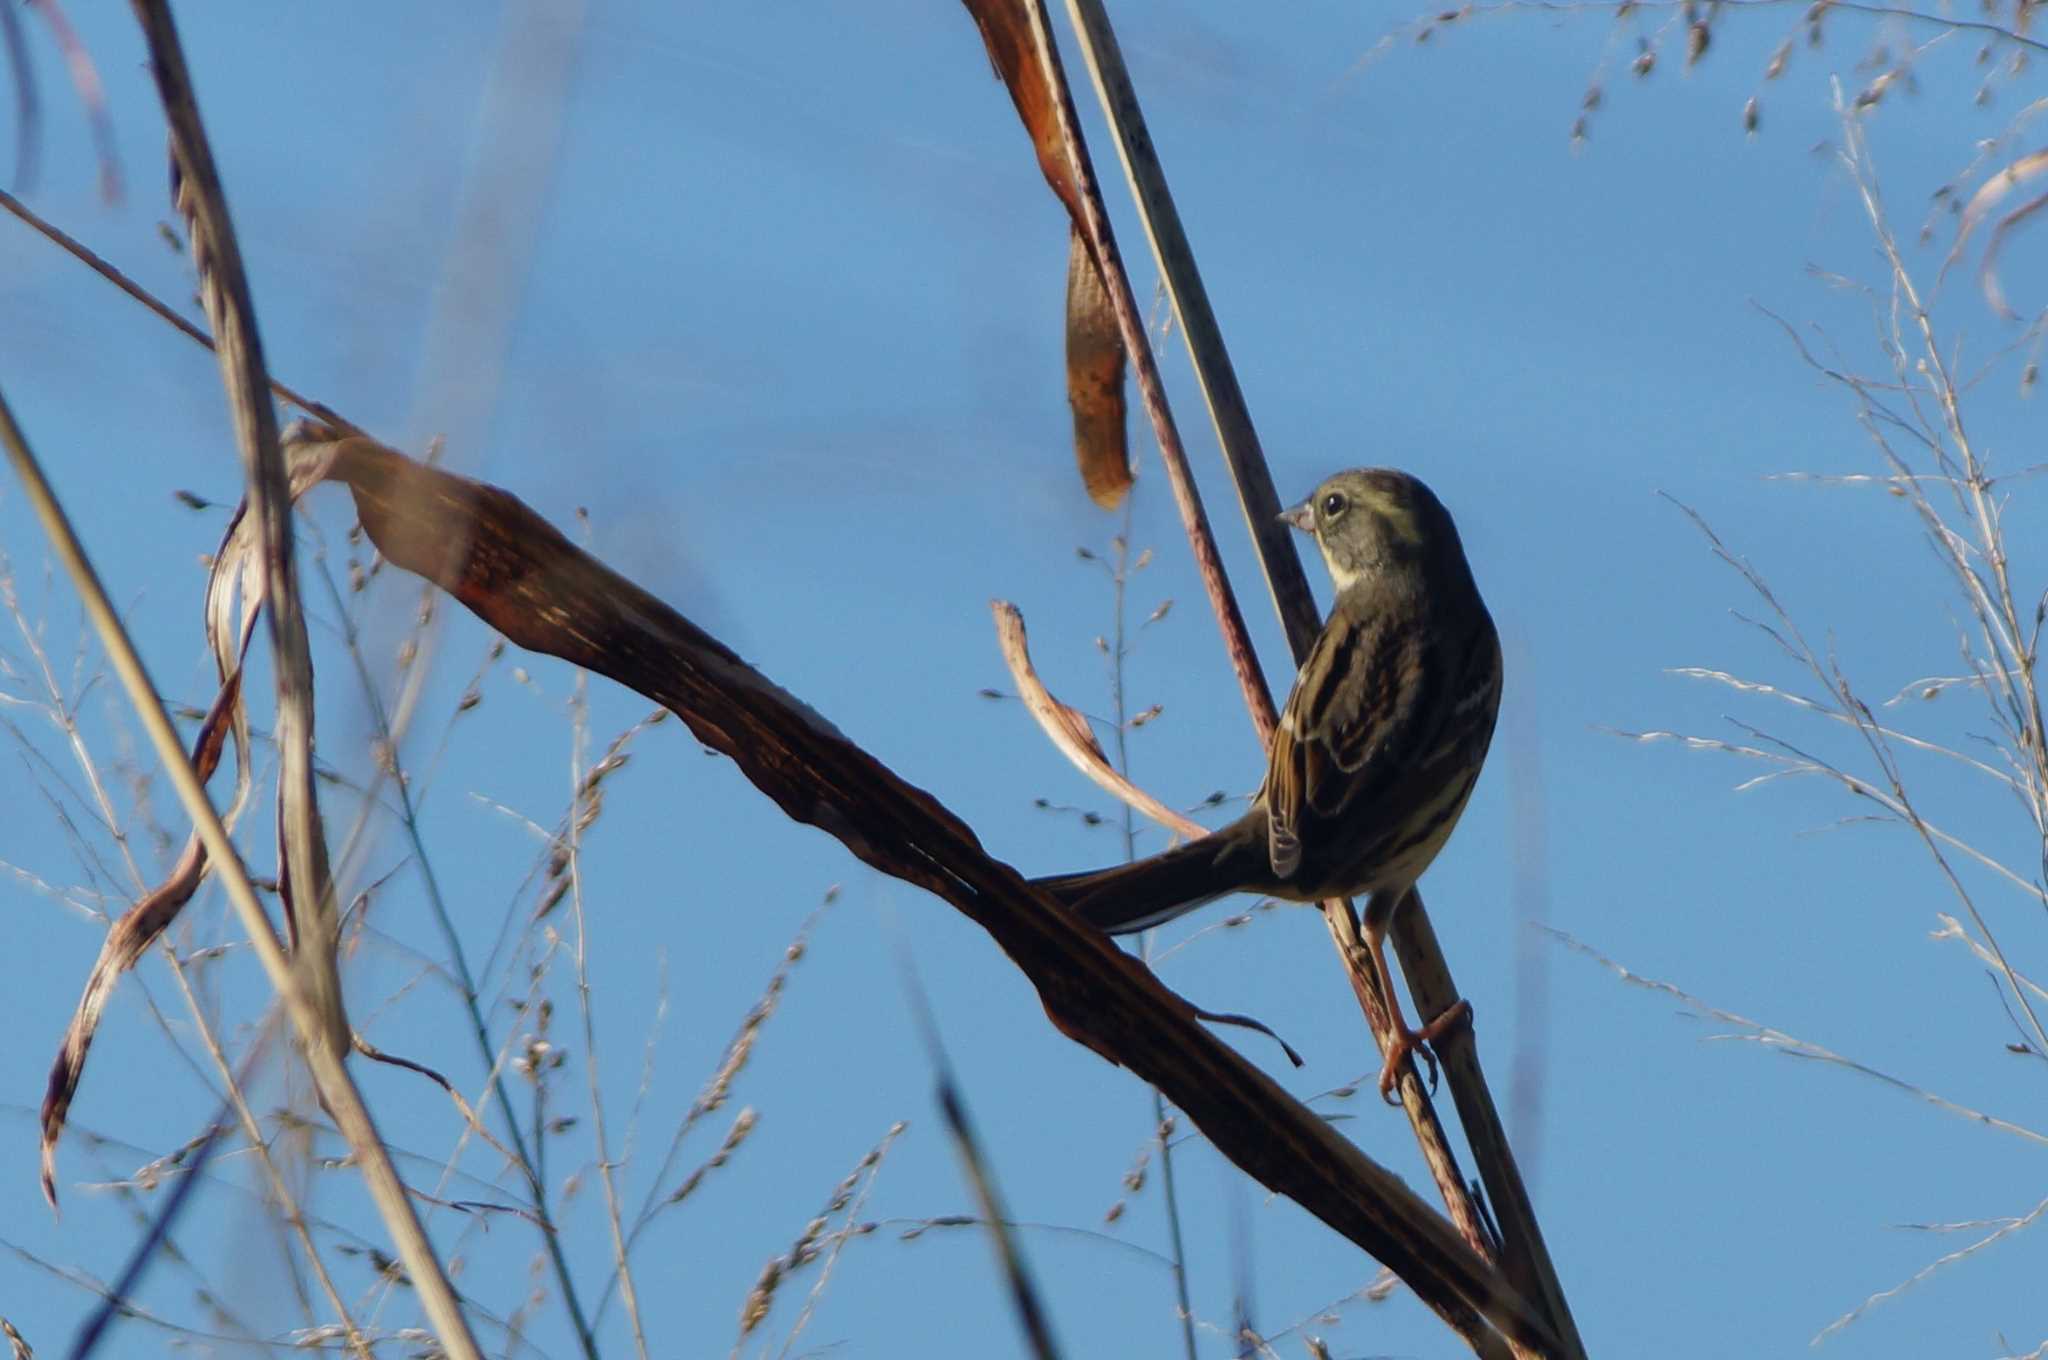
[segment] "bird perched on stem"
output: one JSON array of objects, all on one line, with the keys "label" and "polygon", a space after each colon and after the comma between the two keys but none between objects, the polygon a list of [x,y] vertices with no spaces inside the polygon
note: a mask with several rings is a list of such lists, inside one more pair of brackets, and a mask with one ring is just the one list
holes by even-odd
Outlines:
[{"label": "bird perched on stem", "polygon": [[1295,682],[1272,743],[1266,777],[1245,815],[1214,833],[1149,858],[1099,871],[1036,881],[1092,924],[1113,934],[1142,931],[1230,893],[1249,892],[1300,902],[1366,895],[1363,929],[1388,1004],[1393,1032],[1380,1079],[1382,1094],[1391,1091],[1401,1059],[1470,1014],[1462,1001],[1418,1033],[1403,1018],[1384,953],[1389,920],[1452,833],[1478,779],[1494,730],[1502,683],[1502,651],[1449,512],[1421,480],[1390,468],[1338,472],[1281,518],[1314,536],[1337,590],[1333,607]]}]

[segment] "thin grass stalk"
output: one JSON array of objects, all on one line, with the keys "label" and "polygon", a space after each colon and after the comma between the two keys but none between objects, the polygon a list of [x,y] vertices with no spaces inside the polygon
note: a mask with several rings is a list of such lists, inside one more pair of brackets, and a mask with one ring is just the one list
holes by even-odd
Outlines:
[{"label": "thin grass stalk", "polygon": [[[1113,573],[1113,633],[1110,671],[1113,727],[1117,771],[1128,781],[1130,776],[1125,671],[1130,550],[1135,494],[1125,496],[1122,532],[1116,537]],[[1163,1136],[1159,1137],[1161,1183],[1172,1262],[1171,1273],[1186,1360],[1196,1360],[1197,1354],[1182,1219],[1171,1143]],[[1136,859],[1135,814],[1128,802],[1120,802],[1122,839],[1126,863]],[[1156,1086],[1150,1088],[1154,1130],[1164,1130],[1168,1125],[1167,1104]],[[1151,938],[1149,931],[1143,952],[1149,959]]]},{"label": "thin grass stalk", "polygon": [[1043,0],[1023,0],[1043,78],[1052,93],[1055,115],[1074,175],[1089,249],[1104,280],[1148,418],[1152,423],[1176,506],[1182,519],[1203,584],[1217,618],[1228,658],[1264,743],[1269,743],[1279,717],[1226,575],[1174,420],[1148,333],[1118,251],[1066,83]]},{"label": "thin grass stalk", "polygon": [[566,841],[571,905],[577,933],[573,952],[574,978],[583,1030],[583,1064],[587,1076],[597,1160],[621,1301],[626,1311],[637,1355],[647,1360],[649,1352],[636,1286],[630,1266],[600,1084],[594,1008],[588,972],[588,929],[581,874],[580,841],[586,822],[579,804],[592,794],[586,787],[586,774],[581,757],[588,722],[587,673],[577,674],[575,740],[571,764],[572,813]]},{"label": "thin grass stalk", "polygon": [[[210,351],[218,352],[213,338],[96,253],[30,209],[24,202],[4,190],[0,190],[0,206],[39,234],[75,258],[185,336]],[[306,397],[282,382],[267,378],[268,390],[281,400],[327,423],[359,434],[363,431],[330,407]]]},{"label": "thin grass stalk", "polygon": [[280,1212],[302,1250],[318,1284],[344,1330],[347,1346],[363,1360],[373,1360],[369,1343],[352,1316],[317,1249],[304,1212],[275,1161],[242,1086],[201,1007],[185,969],[168,939],[161,942],[164,954],[195,1023],[195,1029],[222,1082],[227,1103],[232,1108]]},{"label": "thin grass stalk", "polygon": [[[467,1019],[487,1075],[487,1092],[494,1097],[516,1168],[524,1179],[551,1268],[585,1360],[598,1360],[594,1328],[577,1287],[548,1202],[545,1182],[533,1160],[521,1119],[501,1078],[501,1051],[493,1044],[477,985],[420,825],[420,809],[399,751],[400,738],[364,658],[352,621],[344,636],[345,652],[351,657],[375,735],[389,755],[390,773],[380,769],[376,778],[388,781],[398,800],[399,821],[415,864],[433,917],[442,936]],[[337,611],[345,620],[348,615],[336,598]]]},{"label": "thin grass stalk", "polygon": [[[133,0],[171,132],[174,158],[197,252],[203,247],[202,296],[216,335],[224,382],[264,546],[266,603],[277,683],[275,733],[280,755],[280,840],[293,885],[297,944],[288,966],[245,876],[232,896],[272,980],[291,973],[287,1004],[322,1097],[364,1169],[364,1176],[444,1348],[460,1360],[478,1353],[462,1311],[345,1065],[349,1036],[337,972],[334,903],[314,787],[311,747],[313,720],[310,649],[295,587],[290,498],[248,282],[177,31],[166,0]],[[123,678],[152,733],[188,807],[204,828],[209,851],[224,876],[234,877],[241,867],[131,647]],[[74,539],[69,555],[86,565]],[[20,463],[32,463],[18,437]],[[45,485],[41,500],[56,509]]]}]

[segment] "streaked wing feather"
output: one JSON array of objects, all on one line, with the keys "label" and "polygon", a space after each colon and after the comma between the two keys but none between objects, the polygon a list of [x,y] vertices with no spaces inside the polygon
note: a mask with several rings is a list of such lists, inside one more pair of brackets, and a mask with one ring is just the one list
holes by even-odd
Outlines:
[{"label": "streaked wing feather", "polygon": [[[1482,613],[1482,626],[1447,639],[1422,615],[1397,604],[1376,609],[1342,608],[1334,611],[1302,671],[1274,744],[1266,788],[1271,862],[1277,876],[1289,877],[1301,866],[1304,839],[1315,839],[1319,828],[1358,819],[1389,822],[1379,832],[1394,833],[1403,809],[1431,796],[1447,762],[1476,769],[1491,739],[1500,675],[1497,637]],[[1348,833],[1354,838],[1371,834],[1362,825]]]},{"label": "streaked wing feather", "polygon": [[1261,792],[1268,813],[1268,858],[1275,875],[1283,879],[1290,877],[1300,865],[1301,849],[1297,828],[1303,782],[1301,760],[1303,748],[1294,735],[1291,704],[1274,736],[1265,785]]},{"label": "streaked wing feather", "polygon": [[1364,616],[1340,608],[1323,630],[1329,647],[1327,679],[1315,686],[1303,686],[1303,702],[1316,705],[1296,718],[1311,752],[1303,762],[1306,799],[1317,818],[1336,819],[1353,803],[1375,804],[1389,783],[1399,779],[1431,734],[1424,730],[1431,706],[1426,703],[1433,682],[1438,682],[1425,626],[1410,610],[1388,609]]}]

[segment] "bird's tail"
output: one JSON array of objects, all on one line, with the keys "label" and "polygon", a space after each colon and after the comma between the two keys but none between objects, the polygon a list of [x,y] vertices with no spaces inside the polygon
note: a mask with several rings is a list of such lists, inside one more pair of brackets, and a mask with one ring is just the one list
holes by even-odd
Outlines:
[{"label": "bird's tail", "polygon": [[1232,892],[1243,890],[1269,874],[1264,835],[1248,835],[1241,823],[1142,860],[1090,872],[1041,878],[1032,881],[1092,924],[1110,934],[1132,933],[1155,926]]}]

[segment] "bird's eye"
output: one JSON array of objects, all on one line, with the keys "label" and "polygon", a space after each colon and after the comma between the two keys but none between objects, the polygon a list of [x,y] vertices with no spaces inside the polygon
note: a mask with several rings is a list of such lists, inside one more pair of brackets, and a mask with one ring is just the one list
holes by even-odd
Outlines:
[{"label": "bird's eye", "polygon": [[1325,518],[1333,519],[1342,514],[1348,505],[1346,497],[1341,492],[1332,492],[1323,499],[1322,508]]}]

